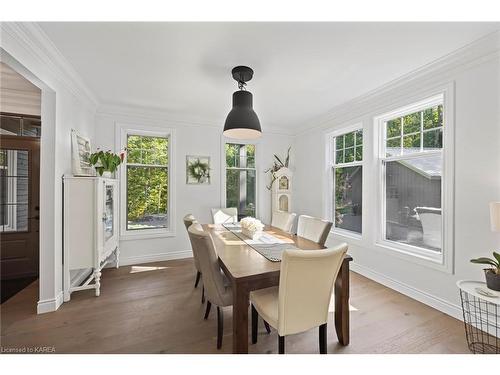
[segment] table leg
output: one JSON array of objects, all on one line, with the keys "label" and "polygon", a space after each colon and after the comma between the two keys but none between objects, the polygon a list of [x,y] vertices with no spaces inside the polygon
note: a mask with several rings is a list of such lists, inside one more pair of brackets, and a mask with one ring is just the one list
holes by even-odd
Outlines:
[{"label": "table leg", "polygon": [[248,318],[249,296],[249,289],[247,283],[233,283],[232,287],[233,291],[233,354],[244,354],[248,353]]},{"label": "table leg", "polygon": [[337,276],[335,283],[335,326],[339,343],[344,346],[348,345],[350,340],[349,325],[350,318],[349,314],[349,291],[350,287],[349,282],[349,260],[344,260]]}]

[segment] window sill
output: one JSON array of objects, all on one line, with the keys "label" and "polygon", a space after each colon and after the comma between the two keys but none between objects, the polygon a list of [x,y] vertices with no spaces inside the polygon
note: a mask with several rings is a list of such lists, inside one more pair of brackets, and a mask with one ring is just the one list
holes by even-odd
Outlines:
[{"label": "window sill", "polygon": [[376,243],[375,244],[375,249],[383,252],[389,255],[399,258],[403,260],[440,271],[452,274],[451,265],[444,264],[444,256],[443,252],[435,256],[430,252],[428,256],[424,253],[419,253],[412,251],[411,247],[401,246],[396,243],[385,241],[381,241]]},{"label": "window sill", "polygon": [[136,240],[149,239],[164,238],[175,237],[176,233],[172,231],[156,231],[153,233],[149,233],[146,231],[141,231],[137,233],[129,233],[131,232],[122,233],[120,236],[120,241]]},{"label": "window sill", "polygon": [[331,235],[344,238],[350,241],[361,243],[363,238],[362,235],[355,232],[340,229],[336,228],[333,228],[330,232]]}]

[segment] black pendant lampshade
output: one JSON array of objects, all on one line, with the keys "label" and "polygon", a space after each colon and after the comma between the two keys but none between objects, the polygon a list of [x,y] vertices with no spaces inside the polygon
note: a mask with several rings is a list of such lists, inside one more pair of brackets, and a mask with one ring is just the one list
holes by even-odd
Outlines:
[{"label": "black pendant lampshade", "polygon": [[233,106],[226,119],[223,133],[226,137],[240,139],[253,139],[261,137],[261,128],[259,120],[253,109],[253,96],[251,92],[245,90],[246,82],[250,80],[253,75],[253,71],[251,68],[243,66],[237,66],[232,71],[232,76],[238,83],[240,90],[233,93]]}]

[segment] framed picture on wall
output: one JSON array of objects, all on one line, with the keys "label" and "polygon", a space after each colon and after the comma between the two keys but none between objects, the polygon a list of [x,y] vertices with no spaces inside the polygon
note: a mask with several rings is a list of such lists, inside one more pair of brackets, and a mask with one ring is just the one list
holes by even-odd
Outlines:
[{"label": "framed picture on wall", "polygon": [[79,134],[73,128],[71,131],[72,159],[72,171],[74,176],[95,176],[95,170],[90,163],[91,148],[91,144],[89,139]]},{"label": "framed picture on wall", "polygon": [[210,156],[195,156],[187,155],[186,158],[186,184],[193,184],[206,185],[210,184]]}]

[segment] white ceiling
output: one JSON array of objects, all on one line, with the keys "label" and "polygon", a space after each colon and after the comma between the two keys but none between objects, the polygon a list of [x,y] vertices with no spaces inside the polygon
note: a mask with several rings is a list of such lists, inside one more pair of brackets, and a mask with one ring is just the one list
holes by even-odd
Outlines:
[{"label": "white ceiling", "polygon": [[255,69],[254,79],[249,82],[248,88],[254,95],[254,108],[259,117],[264,131],[268,127],[278,127],[296,131],[305,123],[327,112],[333,107],[365,93],[449,53],[499,28],[500,23],[40,23],[41,27],[60,51],[74,67],[102,103],[140,106],[165,110],[177,119],[222,125],[231,107],[231,94],[237,87],[229,72],[235,65],[247,65]]}]

